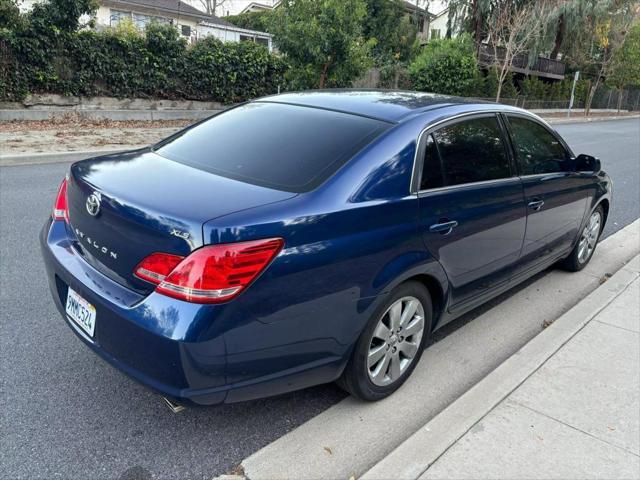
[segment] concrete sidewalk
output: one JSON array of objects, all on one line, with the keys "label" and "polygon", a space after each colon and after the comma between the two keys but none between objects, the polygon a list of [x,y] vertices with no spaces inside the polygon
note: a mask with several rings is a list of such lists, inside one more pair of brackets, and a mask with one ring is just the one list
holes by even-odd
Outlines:
[{"label": "concrete sidewalk", "polygon": [[640,256],[636,256],[632,261],[518,352],[403,443],[364,475],[361,479],[429,479],[442,478],[505,479],[640,478]]}]

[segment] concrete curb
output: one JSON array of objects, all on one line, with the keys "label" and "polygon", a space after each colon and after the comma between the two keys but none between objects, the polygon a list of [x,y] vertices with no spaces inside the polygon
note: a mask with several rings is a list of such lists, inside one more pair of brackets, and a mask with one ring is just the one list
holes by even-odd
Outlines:
[{"label": "concrete curb", "polygon": [[27,165],[33,165],[57,163],[73,162],[93,157],[118,153],[125,151],[146,147],[146,145],[140,145],[138,146],[132,146],[126,149],[88,150],[84,151],[45,153],[24,153],[12,155],[0,155],[0,167]]},{"label": "concrete curb", "polygon": [[640,115],[626,115],[624,116],[612,116],[590,117],[547,117],[541,116],[550,124],[561,124],[582,123],[599,122],[620,120],[633,119],[640,119]]},{"label": "concrete curb", "polygon": [[[639,276],[638,267],[640,256],[638,255],[603,284],[528,343],[515,354],[496,369],[399,446],[389,455],[362,476],[361,480],[406,479],[417,479],[442,455],[495,407],[519,386],[599,313],[627,288]],[[428,449],[415,448],[418,445],[429,445]]]}]

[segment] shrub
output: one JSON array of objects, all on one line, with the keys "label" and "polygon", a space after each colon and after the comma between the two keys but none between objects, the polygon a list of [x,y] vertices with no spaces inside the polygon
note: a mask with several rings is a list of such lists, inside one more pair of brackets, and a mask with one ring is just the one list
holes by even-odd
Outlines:
[{"label": "shrub", "polygon": [[14,30],[0,29],[0,100],[19,101],[29,93],[55,93],[66,95],[132,97],[183,98],[224,102],[235,102],[275,92],[282,83],[286,66],[280,58],[269,53],[266,47],[249,42],[223,43],[211,37],[189,47],[173,26],[151,23],[143,34],[125,23],[116,28],[98,32],[90,30],[67,32],[54,28],[42,30],[42,24],[27,23],[24,28]]},{"label": "shrub", "polygon": [[473,44],[467,36],[453,39],[444,39],[431,41],[411,64],[409,70],[414,89],[436,93],[462,96],[472,94],[477,87],[479,74]]},{"label": "shrub", "polygon": [[515,99],[518,95],[518,91],[515,86],[514,81],[513,75],[510,71],[507,75],[503,83],[501,93],[501,99]]}]

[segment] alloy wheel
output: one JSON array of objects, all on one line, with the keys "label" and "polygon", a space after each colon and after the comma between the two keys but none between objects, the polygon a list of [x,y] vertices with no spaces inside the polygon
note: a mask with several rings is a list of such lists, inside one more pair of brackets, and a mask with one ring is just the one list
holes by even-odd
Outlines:
[{"label": "alloy wheel", "polygon": [[422,304],[416,297],[408,296],[399,299],[392,304],[380,318],[371,338],[367,358],[367,367],[370,380],[377,386],[385,386],[397,381],[411,364],[416,356],[420,347],[425,325],[424,309]]},{"label": "alloy wheel", "polygon": [[587,262],[592,254],[596,246],[600,232],[601,222],[601,216],[600,212],[596,211],[591,216],[580,237],[578,249],[578,260],[581,265]]}]

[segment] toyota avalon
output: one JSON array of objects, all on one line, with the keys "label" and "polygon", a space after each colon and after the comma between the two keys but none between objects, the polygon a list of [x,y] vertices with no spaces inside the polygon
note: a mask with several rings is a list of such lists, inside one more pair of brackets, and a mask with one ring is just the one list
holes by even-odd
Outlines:
[{"label": "toyota avalon", "polygon": [[384,398],[400,387],[416,367],[428,338],[444,324],[556,263],[571,272],[584,268],[593,254],[611,206],[611,182],[594,156],[576,155],[549,125],[532,113],[516,108],[424,93],[368,91],[319,91],[271,96],[236,106],[183,130],[152,147],[73,163],[60,186],[53,210],[42,231],[41,244],[53,301],[70,329],[100,357],[171,401],[172,405],[206,405],[249,400],[334,381],[357,397],[371,401]]}]

